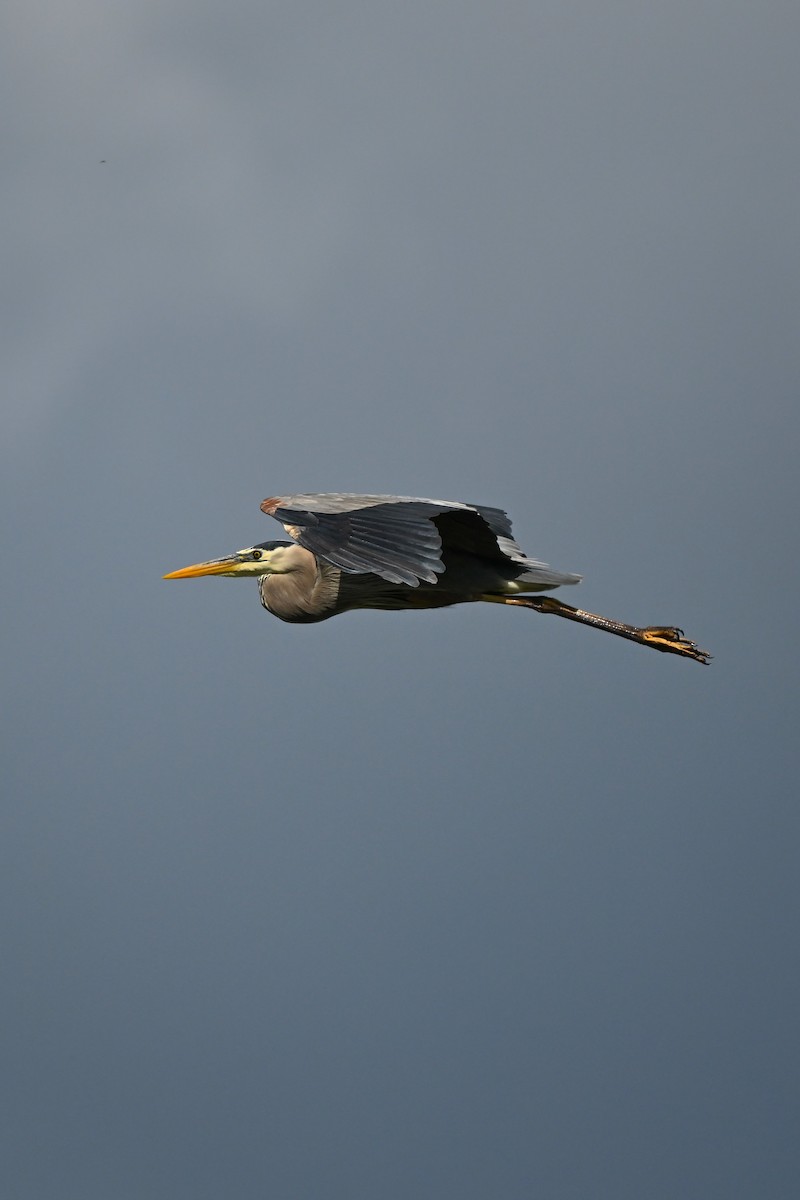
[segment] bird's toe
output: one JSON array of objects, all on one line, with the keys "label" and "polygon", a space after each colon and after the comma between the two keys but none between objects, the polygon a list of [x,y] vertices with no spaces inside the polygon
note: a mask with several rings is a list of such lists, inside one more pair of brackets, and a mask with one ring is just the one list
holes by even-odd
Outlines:
[{"label": "bird's toe", "polygon": [[696,643],[684,637],[683,630],[677,627],[669,627],[651,626],[642,630],[643,637],[647,643],[660,650],[686,656],[707,666],[712,656],[707,652],[699,648]]}]

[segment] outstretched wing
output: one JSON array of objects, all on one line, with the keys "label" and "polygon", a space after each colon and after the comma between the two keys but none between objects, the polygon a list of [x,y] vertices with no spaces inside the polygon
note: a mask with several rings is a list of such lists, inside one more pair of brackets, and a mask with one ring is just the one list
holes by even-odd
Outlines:
[{"label": "outstretched wing", "polygon": [[261,504],[262,511],[282,522],[288,534],[303,547],[348,573],[373,573],[390,582],[417,586],[421,580],[434,584],[445,568],[441,557],[443,541],[431,518],[457,505],[425,499],[367,495],[335,494],[305,494],[270,498]]},{"label": "outstretched wing", "polygon": [[444,572],[443,551],[461,553],[508,565],[509,561],[540,582],[556,587],[559,583],[576,582],[578,577],[553,572],[544,564],[528,558],[513,539],[510,520],[501,509],[421,498],[334,493],[330,494],[304,494],[269,498],[261,504],[262,511],[281,522],[289,535],[302,546],[347,573],[373,573],[390,582],[418,586],[419,582],[437,583],[437,576]]}]

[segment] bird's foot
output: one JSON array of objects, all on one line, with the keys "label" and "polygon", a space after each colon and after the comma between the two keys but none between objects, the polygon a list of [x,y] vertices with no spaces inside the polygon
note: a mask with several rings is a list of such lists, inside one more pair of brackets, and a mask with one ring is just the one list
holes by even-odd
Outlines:
[{"label": "bird's foot", "polygon": [[682,629],[675,627],[650,626],[641,629],[642,639],[654,648],[666,652],[670,652],[685,656],[707,665],[712,657],[709,653],[699,648],[696,643],[685,638]]},{"label": "bird's foot", "polygon": [[702,650],[693,642],[685,638],[682,630],[676,627],[654,626],[640,627],[612,620],[568,605],[554,597],[512,597],[487,594],[482,599],[527,607],[542,613],[549,613],[614,634],[664,652],[673,653],[707,665],[712,657],[707,651]]}]

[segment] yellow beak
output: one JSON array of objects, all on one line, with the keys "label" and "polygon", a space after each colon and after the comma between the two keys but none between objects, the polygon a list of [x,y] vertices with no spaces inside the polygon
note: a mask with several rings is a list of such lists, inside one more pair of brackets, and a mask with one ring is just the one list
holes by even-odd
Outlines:
[{"label": "yellow beak", "polygon": [[191,565],[164,575],[164,579],[194,578],[202,576],[235,572],[241,564],[238,558],[225,558]]}]

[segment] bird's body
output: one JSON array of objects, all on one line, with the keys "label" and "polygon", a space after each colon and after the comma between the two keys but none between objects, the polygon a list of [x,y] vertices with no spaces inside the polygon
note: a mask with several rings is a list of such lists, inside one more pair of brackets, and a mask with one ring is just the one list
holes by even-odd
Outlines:
[{"label": "bird's body", "polygon": [[301,547],[292,547],[293,567],[291,573],[263,575],[258,579],[262,605],[271,613],[286,622],[299,623],[318,622],[347,611],[362,609],[402,610],[444,607],[477,600],[498,584],[497,575],[491,568],[482,568],[463,556],[444,555],[445,569],[441,583],[431,584],[423,580],[415,586],[391,582],[374,573],[350,575]]},{"label": "bird's body", "polygon": [[321,621],[342,612],[366,608],[390,610],[443,607],[476,600],[494,591],[500,594],[543,590],[579,581],[579,576],[553,571],[547,565],[528,558],[512,538],[510,524],[501,510],[415,498],[339,495],[295,496],[265,501],[262,508],[276,516],[297,539],[297,543],[269,543],[270,549],[283,546],[292,571],[261,575],[259,585],[263,607],[286,622]]},{"label": "bird's body", "polygon": [[580,582],[580,576],[557,571],[525,554],[513,538],[510,521],[502,509],[420,498],[332,493],[272,497],[262,503],[261,510],[279,520],[293,541],[262,542],[231,555],[175,571],[164,578],[182,578],[213,574],[257,577],[262,605],[282,621],[311,624],[354,609],[406,610],[444,607],[461,603],[485,601],[523,606],[601,628],[655,648],[707,662],[709,656],[672,627],[634,627],[599,617],[550,597],[535,598],[529,595]]}]

